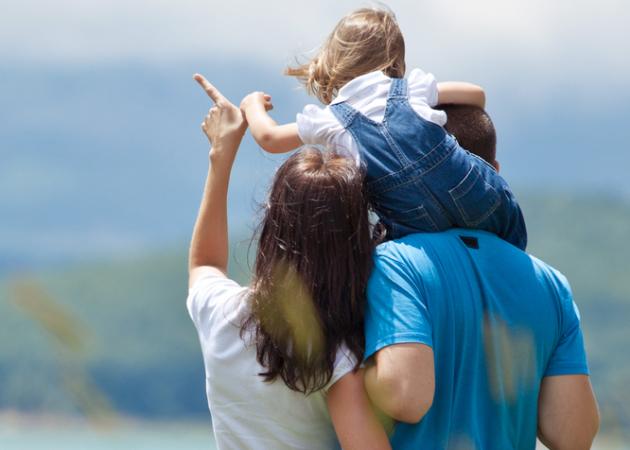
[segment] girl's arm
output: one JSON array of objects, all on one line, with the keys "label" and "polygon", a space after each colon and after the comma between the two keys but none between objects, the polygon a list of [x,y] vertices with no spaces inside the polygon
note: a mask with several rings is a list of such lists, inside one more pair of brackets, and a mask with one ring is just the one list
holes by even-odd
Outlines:
[{"label": "girl's arm", "polygon": [[297,123],[292,123],[284,125],[279,125],[268,115],[267,111],[273,108],[271,101],[271,97],[261,92],[253,92],[245,97],[241,103],[241,109],[245,116],[253,136],[260,147],[271,153],[283,153],[288,152],[297,148],[303,144],[298,134]]},{"label": "girl's arm", "polygon": [[458,104],[476,106],[481,108],[485,108],[485,92],[481,87],[471,83],[463,82],[441,82],[437,84],[438,94],[438,104]]},{"label": "girl's arm", "polygon": [[339,442],[343,450],[386,450],[391,448],[388,438],[383,426],[378,420],[368,399],[363,380],[363,370],[355,372],[350,372],[337,381],[328,391],[327,396],[328,407]]},{"label": "girl's arm", "polygon": [[202,124],[202,129],[209,139],[211,146],[209,157],[210,165],[202,199],[192,236],[189,254],[189,288],[198,279],[209,272],[224,277],[227,271],[228,254],[227,205],[227,193],[230,174],[235,156],[247,126],[240,109],[231,103],[212,85],[202,76],[198,74],[193,77],[202,87],[215,104],[209,111]]}]

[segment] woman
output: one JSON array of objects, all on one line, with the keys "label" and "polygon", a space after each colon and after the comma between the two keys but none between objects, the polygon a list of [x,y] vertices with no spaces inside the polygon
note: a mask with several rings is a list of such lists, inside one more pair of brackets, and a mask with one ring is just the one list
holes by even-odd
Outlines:
[{"label": "woman", "polygon": [[198,331],[204,358],[208,401],[212,415],[215,438],[219,448],[279,449],[284,448],[323,449],[335,446],[335,432],[343,448],[371,449],[389,448],[387,437],[371,409],[364,390],[362,373],[357,370],[364,348],[363,325],[364,292],[371,266],[372,245],[369,231],[367,202],[362,193],[362,174],[353,161],[331,152],[322,153],[315,149],[303,149],[289,158],[278,171],[271,189],[265,215],[262,221],[252,287],[242,287],[226,276],[228,253],[226,199],[231,166],[247,126],[241,112],[199,74],[195,78],[215,103],[201,126],[211,144],[209,172],[190,247],[188,310]]}]

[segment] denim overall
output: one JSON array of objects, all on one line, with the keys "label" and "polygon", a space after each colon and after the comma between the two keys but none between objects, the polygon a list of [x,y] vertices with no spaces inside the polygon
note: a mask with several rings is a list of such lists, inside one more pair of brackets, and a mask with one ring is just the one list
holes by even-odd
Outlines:
[{"label": "denim overall", "polygon": [[408,101],[407,80],[402,78],[392,78],[383,121],[378,124],[343,102],[331,105],[331,109],[344,128],[351,133],[359,149],[361,159],[367,170],[366,187],[372,205],[386,229],[388,238],[395,239],[411,233],[439,231],[455,227],[480,229],[492,232],[521,249],[526,249],[527,237],[523,215],[507,184],[489,163],[460,147],[456,140],[440,126],[421,117],[414,111]]}]

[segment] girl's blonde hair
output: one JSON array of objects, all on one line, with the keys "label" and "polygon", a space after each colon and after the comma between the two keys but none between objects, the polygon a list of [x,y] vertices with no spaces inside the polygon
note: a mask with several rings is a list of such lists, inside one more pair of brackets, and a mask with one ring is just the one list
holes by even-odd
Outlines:
[{"label": "girl's blonde hair", "polygon": [[337,94],[340,88],[355,77],[374,71],[380,70],[390,77],[399,78],[405,75],[405,49],[404,40],[393,12],[382,8],[364,8],[356,10],[341,19],[314,58],[304,64],[287,68],[284,74],[295,77],[302,82],[309,93],[315,96],[324,104],[329,104]]}]

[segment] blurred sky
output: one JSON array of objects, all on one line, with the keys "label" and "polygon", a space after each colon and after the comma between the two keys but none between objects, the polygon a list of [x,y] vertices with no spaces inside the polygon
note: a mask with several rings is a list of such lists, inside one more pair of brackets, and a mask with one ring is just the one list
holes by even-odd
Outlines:
[{"label": "blurred sky", "polygon": [[[0,0],[0,225],[0,270],[18,255],[25,261],[47,254],[67,255],[117,253],[184,242],[189,236],[204,177],[207,145],[197,126],[210,104],[189,78],[195,70],[203,72],[236,102],[250,90],[266,90],[274,95],[274,117],[280,121],[290,121],[309,99],[281,70],[297,57],[317,48],[343,14],[370,3],[344,0],[304,1],[99,0],[17,1]],[[461,79],[479,83],[487,90],[488,109],[497,125],[502,172],[519,193],[520,188],[545,190],[562,189],[609,192],[630,199],[630,179],[627,175],[630,107],[630,2],[620,0],[576,1],[572,0],[386,1],[397,16],[406,39],[408,67],[420,67],[435,74],[439,80]],[[263,189],[279,160],[264,154],[246,137],[233,177],[231,208],[239,208],[238,223],[252,213],[252,193]]]},{"label": "blurred sky", "polygon": [[[28,62],[58,65],[141,61],[167,63],[204,57],[241,59],[274,66],[282,65],[301,52],[317,47],[341,16],[355,8],[375,3],[340,0],[325,0],[313,2],[286,0],[258,2],[244,1],[181,0],[176,2],[165,0],[61,0],[53,2],[32,0],[2,2],[2,26],[0,30],[0,56],[5,63]],[[629,45],[630,2],[622,0],[585,1],[581,0],[479,0],[473,1],[442,0],[438,1],[386,1],[396,14],[406,37],[409,66],[418,66],[451,75],[468,66],[493,72],[497,78],[507,73],[514,77],[514,67],[523,69],[523,77],[511,81],[538,84],[543,78],[567,89],[578,87],[585,89],[575,95],[586,100],[599,100],[602,93],[615,95],[602,82],[618,88],[626,85],[630,75]]]}]

